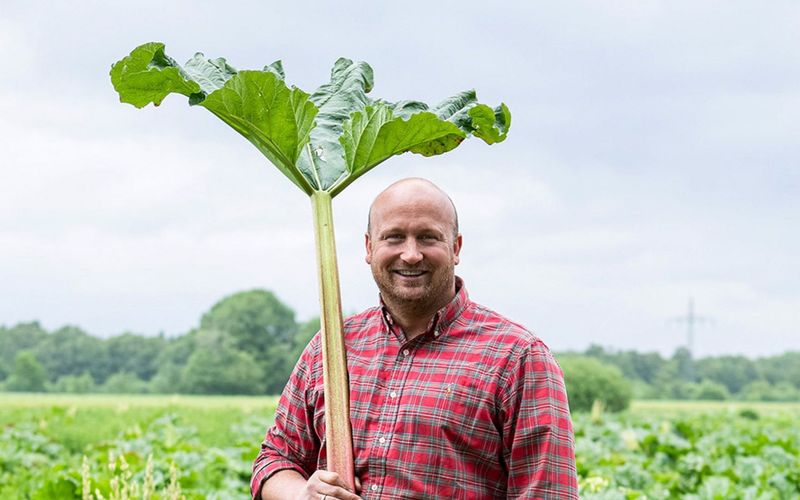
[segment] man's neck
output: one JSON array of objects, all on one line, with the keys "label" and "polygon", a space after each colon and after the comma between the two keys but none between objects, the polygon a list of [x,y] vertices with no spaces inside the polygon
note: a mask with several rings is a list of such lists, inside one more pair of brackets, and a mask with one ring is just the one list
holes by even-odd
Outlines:
[{"label": "man's neck", "polygon": [[410,303],[391,303],[384,301],[386,307],[391,315],[394,322],[401,327],[406,336],[407,340],[411,340],[427,332],[432,319],[439,310],[447,305],[455,297],[455,291],[453,295],[441,304],[433,304],[426,307],[422,307],[418,304]]},{"label": "man's neck", "polygon": [[405,314],[389,307],[389,310],[396,324],[401,327],[406,336],[406,340],[411,340],[425,333],[435,313],[428,314],[421,316],[417,313],[410,315]]}]

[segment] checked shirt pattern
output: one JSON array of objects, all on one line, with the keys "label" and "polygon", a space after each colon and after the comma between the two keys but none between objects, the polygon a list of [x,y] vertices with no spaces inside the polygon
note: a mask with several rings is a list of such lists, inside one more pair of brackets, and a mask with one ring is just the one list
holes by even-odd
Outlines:
[{"label": "checked shirt pattern", "polygon": [[[525,328],[470,300],[461,280],[457,279],[458,293],[452,302],[436,314],[427,333],[408,341],[383,307],[374,307],[345,321],[345,340],[347,348],[356,475],[361,479],[363,499],[409,499],[578,498],[573,433],[561,370],[543,342]],[[292,469],[307,477],[317,469],[326,469],[324,402],[320,338],[318,334],[305,349],[280,399],[274,426],[267,431],[259,456],[255,459],[251,488],[255,499],[264,480],[281,469]]]}]

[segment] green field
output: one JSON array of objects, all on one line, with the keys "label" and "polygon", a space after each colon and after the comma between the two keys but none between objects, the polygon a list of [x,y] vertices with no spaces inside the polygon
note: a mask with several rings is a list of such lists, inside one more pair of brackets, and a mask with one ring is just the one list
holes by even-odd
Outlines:
[{"label": "green field", "polygon": [[630,412],[637,414],[663,414],[686,413],[693,414],[707,412],[737,412],[745,409],[749,409],[769,415],[775,416],[782,414],[800,417],[800,403],[794,402],[760,402],[738,401],[703,401],[681,400],[645,400],[645,401],[631,401]]},{"label": "green field", "polygon": [[629,411],[616,415],[574,415],[576,435],[576,453],[582,498],[622,499],[667,498],[708,499],[800,499],[800,403],[770,403],[659,401],[640,401],[633,403]]},{"label": "green field", "polygon": [[[99,493],[104,498],[141,498],[154,491],[150,498],[247,498],[250,467],[265,429],[271,423],[277,398],[164,396],[54,395],[0,393],[0,498],[81,498],[84,489]],[[738,498],[779,499],[800,497],[800,404],[708,402],[638,401],[624,414],[575,414],[577,460],[583,498]]]},{"label": "green field", "polygon": [[[104,498],[142,498],[145,482],[157,492],[150,498],[247,498],[250,468],[266,428],[272,422],[277,397],[231,397],[179,396],[10,394],[0,392],[0,498],[82,498],[85,477],[91,478],[91,491],[98,490]],[[89,474],[81,472],[83,455],[88,458]],[[173,465],[177,476],[176,484],[170,484]],[[119,456],[124,458],[128,468],[123,471]],[[147,457],[151,457],[151,474],[147,472]],[[111,454],[115,464],[114,471],[109,467]]]}]

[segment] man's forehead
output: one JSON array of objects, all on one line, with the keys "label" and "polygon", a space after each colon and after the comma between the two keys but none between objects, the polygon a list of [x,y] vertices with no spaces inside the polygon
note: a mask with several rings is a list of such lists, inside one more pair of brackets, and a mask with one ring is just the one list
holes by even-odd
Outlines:
[{"label": "man's forehead", "polygon": [[455,219],[454,213],[448,201],[434,198],[389,198],[384,200],[376,200],[370,210],[370,222],[374,224],[390,224],[394,225],[416,223],[451,225]]},{"label": "man's forehead", "polygon": [[439,188],[429,181],[422,179],[413,178],[399,181],[391,185],[377,196],[370,207],[371,213],[408,209],[416,209],[422,211],[433,211],[442,210],[446,213],[450,211],[455,212],[449,197]]},{"label": "man's forehead", "polygon": [[379,212],[373,220],[376,229],[383,231],[401,230],[408,231],[423,231],[431,229],[439,230],[443,230],[451,225],[451,218],[442,216],[432,212],[407,211],[401,209]]},{"label": "man's forehead", "polygon": [[373,209],[378,213],[410,212],[414,211],[421,214],[426,213],[441,212],[448,213],[447,209],[449,204],[446,199],[436,197],[418,196],[414,197],[406,196],[390,196],[376,201],[373,205]]},{"label": "man's forehead", "polygon": [[368,232],[375,230],[376,223],[383,226],[392,215],[416,218],[424,215],[433,218],[439,223],[452,227],[454,233],[458,233],[458,218],[456,208],[449,196],[437,186],[426,179],[418,178],[409,178],[395,182],[379,194],[370,206],[367,226]]}]

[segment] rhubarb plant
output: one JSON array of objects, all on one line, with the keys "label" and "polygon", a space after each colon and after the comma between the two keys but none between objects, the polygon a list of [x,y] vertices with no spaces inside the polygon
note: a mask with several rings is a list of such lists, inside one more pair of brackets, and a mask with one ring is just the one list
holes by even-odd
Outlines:
[{"label": "rhubarb plant", "polygon": [[328,468],[339,473],[354,487],[352,441],[349,414],[349,388],[342,325],[341,303],[334,240],[332,199],[356,179],[392,156],[407,152],[431,156],[454,150],[468,136],[475,136],[490,144],[504,141],[512,119],[505,103],[493,108],[477,102],[475,92],[470,90],[459,93],[434,106],[417,101],[390,102],[367,97],[373,86],[373,70],[367,63],[340,58],[332,68],[330,81],[310,94],[287,84],[281,62],[277,61],[259,70],[236,70],[224,58],[208,59],[199,52],[182,66],[166,54],[164,44],[153,42],[141,45],[112,66],[110,73],[112,83],[122,102],[141,108],[151,103],[157,107],[171,93],[187,95],[190,105],[204,107],[246,138],[312,201],[320,291],[322,352],[326,411],[325,420]]}]

